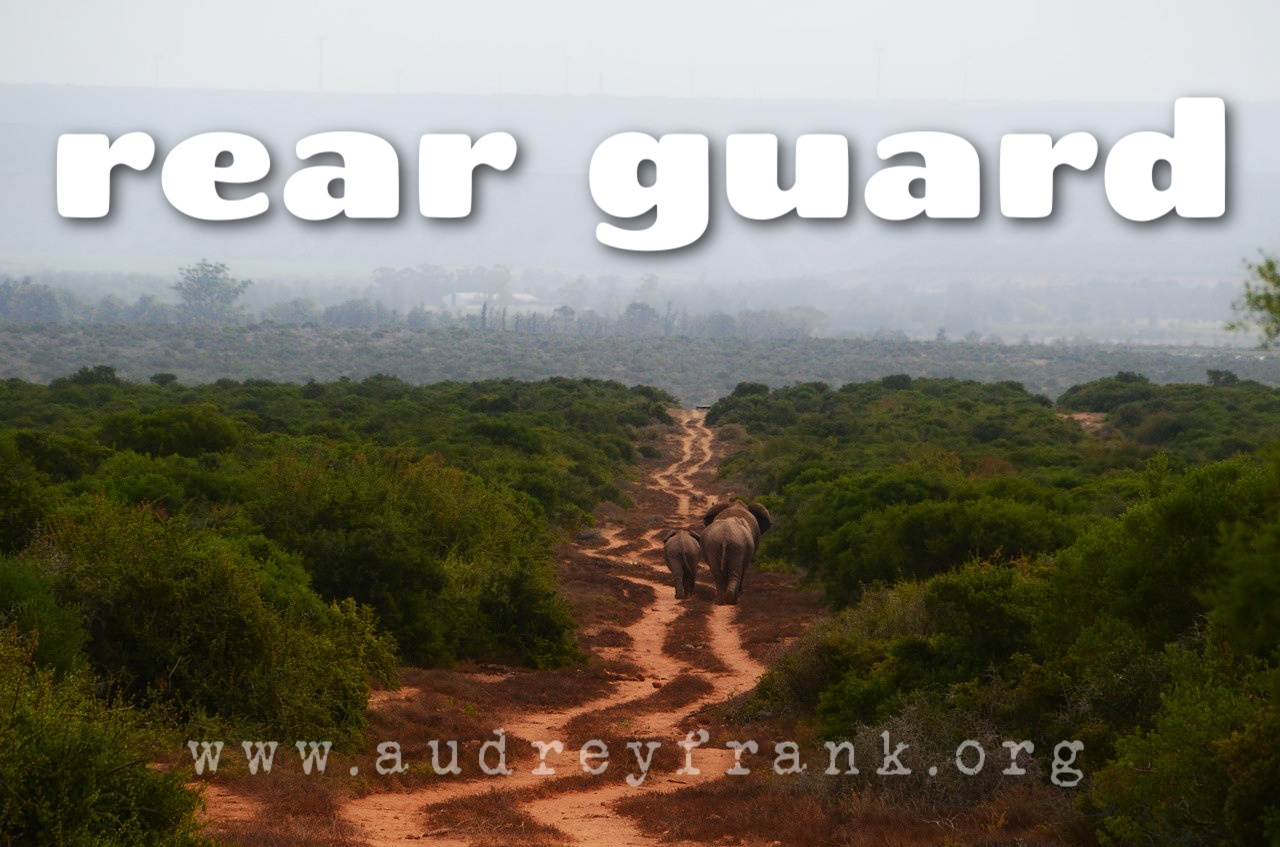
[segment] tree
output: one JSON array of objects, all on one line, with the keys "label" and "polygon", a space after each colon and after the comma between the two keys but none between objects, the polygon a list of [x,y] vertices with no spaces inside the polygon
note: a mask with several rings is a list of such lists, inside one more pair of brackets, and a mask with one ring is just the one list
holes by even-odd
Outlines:
[{"label": "tree", "polygon": [[623,334],[630,336],[649,336],[658,334],[661,326],[661,316],[653,307],[645,303],[632,302],[627,307],[619,322]]},{"label": "tree", "polygon": [[1240,381],[1238,376],[1233,372],[1229,370],[1210,369],[1206,372],[1210,385],[1221,387],[1238,385]]},{"label": "tree", "polygon": [[64,316],[64,310],[56,291],[47,285],[33,283],[29,277],[16,281],[6,277],[0,284],[0,321],[12,323],[58,323]]},{"label": "tree", "polygon": [[1258,263],[1245,263],[1251,275],[1245,282],[1245,290],[1232,306],[1239,317],[1228,324],[1228,329],[1243,330],[1256,327],[1260,334],[1260,346],[1267,349],[1280,340],[1280,267],[1275,256],[1264,255]]},{"label": "tree", "polygon": [[241,311],[235,302],[252,283],[247,280],[237,280],[230,277],[227,265],[201,259],[196,265],[180,268],[181,280],[170,287],[181,297],[181,314],[186,321],[194,323],[220,323],[233,321]]},{"label": "tree", "polygon": [[119,386],[124,383],[117,374],[114,367],[106,365],[96,365],[82,367],[67,379],[74,384],[83,386],[96,385],[110,385]]},{"label": "tree", "polygon": [[260,316],[261,320],[284,324],[313,324],[320,323],[323,319],[323,313],[312,300],[305,298],[295,298],[289,301],[275,303],[261,311]]},{"label": "tree", "polygon": [[567,305],[562,305],[554,310],[554,313],[562,332],[568,332],[573,325],[575,317],[575,310],[571,307]]}]

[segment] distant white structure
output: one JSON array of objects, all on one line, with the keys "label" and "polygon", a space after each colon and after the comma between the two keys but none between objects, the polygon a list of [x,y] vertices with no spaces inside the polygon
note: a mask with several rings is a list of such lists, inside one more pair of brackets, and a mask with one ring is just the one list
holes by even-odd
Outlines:
[{"label": "distant white structure", "polygon": [[441,298],[443,308],[453,313],[468,314],[479,314],[487,301],[490,311],[506,308],[514,314],[550,314],[554,312],[554,307],[541,304],[535,295],[526,293],[513,293],[505,295],[495,295],[482,292],[453,292]]},{"label": "distant white structure", "polygon": [[479,313],[486,301],[490,300],[491,296],[481,292],[455,292],[442,297],[442,306],[449,311],[467,314]]}]

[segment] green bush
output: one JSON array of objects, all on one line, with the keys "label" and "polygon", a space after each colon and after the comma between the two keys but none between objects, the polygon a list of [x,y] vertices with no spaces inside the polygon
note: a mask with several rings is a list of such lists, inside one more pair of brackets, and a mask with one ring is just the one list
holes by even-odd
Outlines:
[{"label": "green bush", "polygon": [[[940,575],[921,584],[922,615],[913,631],[898,631],[884,638],[844,638],[844,670],[838,681],[819,695],[815,711],[820,731],[829,736],[846,736],[854,725],[884,720],[897,713],[906,700],[921,692],[939,699],[954,686],[979,680],[990,670],[1031,647],[1032,623],[1040,593],[1040,584],[1020,575],[1016,569],[985,564],[972,564],[956,572]],[[868,611],[881,605],[877,600]]]},{"label": "green bush", "polygon": [[1148,399],[1160,390],[1144,376],[1133,372],[1122,371],[1112,377],[1074,386],[1065,391],[1058,400],[1060,406],[1077,411],[1109,412],[1124,404]]},{"label": "green bush", "polygon": [[111,451],[90,439],[85,433],[78,431],[63,433],[34,430],[24,430],[15,433],[15,443],[36,469],[48,475],[53,482],[73,481],[96,469]]},{"label": "green bush", "polygon": [[1203,462],[1224,459],[1242,453],[1250,453],[1280,438],[1280,390],[1249,380],[1242,381],[1225,371],[1212,371],[1210,384],[1154,385],[1142,379],[1107,378],[1072,388],[1059,399],[1059,407],[1071,410],[1105,412],[1107,426],[1113,436],[1129,439],[1142,445],[1158,447],[1179,462]]},{"label": "green bush", "polygon": [[1096,619],[1111,616],[1128,622],[1144,635],[1149,646],[1158,647],[1186,633],[1207,610],[1205,592],[1215,586],[1225,573],[1220,556],[1222,526],[1240,520],[1256,527],[1260,517],[1268,478],[1261,467],[1244,461],[1231,461],[1194,469],[1167,488],[1129,510],[1118,520],[1103,522],[1082,536],[1077,543],[1058,554],[1053,580],[1057,599],[1044,637],[1055,643],[1069,643],[1081,629]]},{"label": "green bush", "polygon": [[772,717],[780,715],[815,715],[820,697],[854,667],[870,664],[863,651],[869,646],[899,638],[920,636],[927,632],[923,587],[920,583],[906,582],[866,591],[857,604],[841,610],[830,617],[816,622],[798,637],[763,676],[751,696],[738,712],[743,717]]},{"label": "green bush", "polygon": [[103,443],[117,450],[130,450],[142,454],[160,457],[175,454],[191,457],[204,453],[213,453],[228,450],[240,442],[241,434],[235,423],[219,413],[216,405],[206,404],[171,407],[147,413],[128,412],[108,419],[100,427],[99,438]]},{"label": "green bush", "polygon": [[93,472],[66,487],[72,492],[88,492],[105,495],[123,504],[156,506],[171,514],[183,509],[198,508],[203,511],[243,502],[251,498],[252,492],[242,470],[225,457],[207,454],[195,459],[174,455],[155,458],[128,451],[114,453]]},{"label": "green bush", "polygon": [[974,559],[1015,559],[1052,551],[1069,542],[1073,534],[1070,525],[1057,514],[1041,506],[987,497],[971,500],[929,501],[889,506],[845,525],[820,541],[821,558],[830,563],[824,577],[829,599],[838,606],[856,600],[864,585],[908,579],[917,579],[948,571]]},{"label": "green bush", "polygon": [[1172,674],[1149,724],[1116,742],[1116,758],[1098,773],[1094,802],[1108,811],[1104,833],[1117,844],[1142,844],[1153,840],[1244,845],[1280,843],[1280,804],[1275,791],[1280,782],[1280,715],[1275,702],[1280,690],[1280,614],[1277,604],[1280,576],[1280,462],[1274,462],[1250,502],[1259,509],[1237,507],[1210,555],[1210,567],[1201,587],[1190,590],[1209,605],[1209,625],[1201,640],[1167,647]]},{"label": "green bush", "polygon": [[20,453],[9,435],[0,431],[0,554],[17,550],[26,545],[37,527],[46,518],[53,499],[46,478],[34,469]]},{"label": "green bush", "polygon": [[[356,738],[363,729],[370,679],[388,676],[391,646],[375,636],[371,613],[350,603],[321,607],[301,602],[285,610],[268,604],[263,598],[256,564],[210,533],[191,530],[182,518],[167,519],[97,500],[53,522],[47,543],[26,553],[27,560],[51,573],[59,602],[77,609],[89,635],[84,649],[91,666],[115,693],[133,703],[160,705],[182,721],[210,717],[285,734],[323,734],[339,744]],[[294,586],[294,594],[306,592],[305,586]]]},{"label": "green bush", "polygon": [[[1275,704],[1280,672],[1280,460],[1269,469],[1250,456],[1204,463],[1255,449],[1280,435],[1280,391],[1219,375],[1212,385],[1155,386],[1137,374],[1123,373],[1067,392],[1058,408],[1106,412],[1106,428],[1088,437],[1015,385],[986,386],[920,379],[853,385],[825,394],[794,387],[726,398],[712,410],[721,420],[750,428],[750,447],[727,462],[741,482],[764,492],[777,521],[761,552],[802,565],[819,578],[837,613],[796,639],[736,713],[741,718],[799,714],[822,736],[854,739],[860,750],[878,748],[880,730],[922,752],[964,739],[1026,738],[1046,753],[1063,738],[1083,741],[1078,814],[1093,816],[1104,844],[1280,844],[1280,721]],[[969,808],[1003,790],[995,770],[976,780],[911,779],[857,783],[883,798]]]},{"label": "green bush", "polygon": [[[1108,811],[1103,827],[1109,843],[1141,845],[1152,843],[1215,843],[1241,846],[1280,843],[1280,802],[1274,790],[1280,781],[1280,721],[1270,692],[1259,685],[1265,678],[1249,672],[1207,645],[1203,655],[1199,651],[1173,650],[1173,677],[1151,727],[1118,741],[1115,760],[1097,773],[1093,800]],[[1274,670],[1269,681],[1274,686],[1277,680]]]},{"label": "green bush", "polygon": [[0,627],[14,627],[31,645],[32,658],[39,667],[51,669],[61,677],[81,664],[83,660],[80,652],[86,637],[76,610],[58,605],[50,579],[34,570],[33,560],[0,556]]},{"label": "green bush", "polygon": [[414,461],[392,455],[336,454],[316,449],[273,459],[264,464],[259,484],[262,496],[248,511],[267,536],[300,556],[323,597],[350,597],[372,606],[408,661],[445,666],[463,657],[510,660],[542,667],[576,659],[571,620],[547,569],[551,542],[537,508],[521,496],[486,485],[480,479],[431,459]]},{"label": "green bush", "polygon": [[198,795],[185,789],[181,773],[152,770],[148,766],[158,747],[131,710],[105,705],[92,695],[92,682],[79,674],[60,679],[32,662],[32,650],[12,628],[0,628],[0,752],[0,843],[8,845],[152,845],[170,847],[213,844],[201,835],[195,814],[200,804]]}]

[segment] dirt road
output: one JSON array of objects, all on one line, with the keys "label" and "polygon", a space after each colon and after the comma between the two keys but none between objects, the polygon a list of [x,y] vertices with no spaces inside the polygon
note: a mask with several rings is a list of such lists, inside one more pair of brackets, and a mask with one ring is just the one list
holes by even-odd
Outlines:
[{"label": "dirt road", "polygon": [[[754,625],[746,642],[741,619],[761,621],[762,611],[749,605],[779,602],[792,587],[771,575],[759,575],[738,607],[714,606],[705,565],[700,566],[698,593],[686,601],[675,600],[671,575],[662,562],[660,536],[667,527],[696,527],[711,498],[706,492],[715,474],[712,436],[700,412],[681,410],[662,452],[664,457],[631,492],[634,507],[603,511],[596,532],[587,533],[562,559],[574,574],[562,574],[562,589],[574,596],[573,579],[593,588],[576,590],[582,640],[593,654],[590,668],[604,680],[575,698],[573,676],[490,668],[432,678],[497,691],[484,714],[506,735],[510,775],[485,776],[478,773],[475,736],[462,761],[464,774],[403,781],[373,778],[359,791],[333,794],[328,823],[319,809],[309,843],[377,845],[571,844],[628,847],[660,843],[611,807],[616,800],[646,792],[664,792],[722,777],[734,761],[731,751],[711,743],[691,752],[695,772],[678,772],[686,753],[676,745],[696,728],[700,711],[752,687],[765,668],[759,659],[804,625],[797,619],[780,628]],[[370,704],[372,720],[393,723],[392,713],[430,715],[427,699],[434,682],[410,683],[398,691],[380,693]],[[255,815],[251,796],[211,785],[210,813],[214,821]],[[293,807],[279,802],[257,810],[256,824],[227,833],[250,843],[278,843],[256,835]],[[554,686],[567,679],[560,695],[518,703],[500,693],[501,685],[535,685],[550,678]],[[578,751],[591,738],[608,743],[608,770],[596,776],[585,774]],[[635,752],[625,746],[630,740],[662,743],[639,787],[623,779],[642,775]],[[563,754],[548,753],[546,765],[556,773],[534,773],[540,763],[532,741],[564,743]]]},{"label": "dirt road", "polygon": [[[710,607],[710,649],[726,669],[716,673],[705,673],[663,652],[666,635],[687,602],[706,603],[705,596],[677,602],[660,554],[662,526],[654,527],[638,539],[619,523],[600,528],[603,545],[590,550],[603,566],[613,568],[625,581],[653,585],[657,601],[625,629],[627,646],[597,649],[606,658],[619,658],[642,669],[635,679],[619,681],[606,696],[568,708],[517,715],[503,727],[511,737],[533,741],[568,740],[570,723],[593,713],[624,710],[628,732],[637,739],[653,737],[672,747],[687,735],[678,727],[685,716],[751,686],[765,669],[745,651],[730,606]],[[372,794],[348,803],[341,811],[366,845],[469,843],[444,831],[433,837],[431,807],[447,801],[496,790],[517,793],[536,788],[539,794],[521,805],[531,819],[566,834],[574,844],[625,847],[656,843],[610,809],[610,803],[635,791],[662,791],[720,776],[732,763],[732,755],[725,749],[694,750],[694,765],[701,774],[650,773],[638,788],[616,780],[600,780],[600,786],[581,791],[583,773],[576,755],[551,756],[557,775],[536,775],[526,766],[508,776],[432,786],[405,792]],[[675,499],[675,509],[667,525],[695,524],[703,499],[693,481],[706,472],[712,459],[711,434],[698,412],[677,412],[679,457],[648,480],[648,486]],[[695,675],[711,684],[709,690],[693,702],[677,708],[652,705],[655,685],[684,674]],[[629,750],[611,750],[611,768],[634,768]],[[556,779],[566,782],[566,791],[556,791]],[[568,786],[567,776],[580,777]]]}]

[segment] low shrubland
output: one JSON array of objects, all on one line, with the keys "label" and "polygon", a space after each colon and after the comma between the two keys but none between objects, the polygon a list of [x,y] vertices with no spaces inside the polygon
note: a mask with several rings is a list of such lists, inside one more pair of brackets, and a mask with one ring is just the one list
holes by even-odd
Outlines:
[{"label": "low shrubland", "polygon": [[[826,739],[847,740],[878,764],[882,731],[909,745],[916,762],[950,758],[964,739],[978,740],[990,762],[980,777],[964,778],[954,768],[890,780],[869,767],[851,780],[858,794],[945,814],[1000,802],[1026,786],[989,766],[1004,740],[1030,740],[1038,754],[1028,777],[1044,784],[1051,751],[1064,740],[1084,743],[1074,765],[1084,774],[1066,814],[1047,799],[1042,818],[1058,821],[1058,836],[1115,843],[1270,843],[1280,837],[1280,746],[1275,698],[1280,672],[1280,458],[1268,449],[1280,424],[1280,392],[1220,376],[1207,386],[1155,386],[1134,373],[1068,390],[1058,409],[1012,386],[896,378],[839,389],[807,385],[776,391],[746,384],[711,410],[714,419],[747,427],[750,437],[730,469],[762,491],[779,521],[764,549],[772,557],[794,562],[824,587],[835,613],[800,637],[735,712],[735,721],[798,721]],[[1065,417],[1078,410],[1106,414],[1103,430],[1088,434]],[[1178,433],[1157,445],[1147,438],[1156,415]]]},{"label": "low shrubland", "polygon": [[586,524],[599,501],[627,502],[619,484],[634,460],[637,432],[669,424],[670,397],[653,389],[589,380],[501,381],[413,386],[388,377],[297,385],[256,381],[184,386],[167,377],[142,385],[121,379],[112,368],[95,365],[45,386],[13,380],[0,384],[0,639],[5,659],[0,697],[13,704],[0,723],[0,843],[97,843],[103,832],[120,843],[200,843],[192,814],[198,802],[178,777],[146,766],[181,749],[180,737],[323,738],[348,751],[364,740],[370,688],[394,684],[400,662],[440,668],[468,659],[550,669],[582,660],[567,602],[560,596],[552,567],[552,544]]}]

